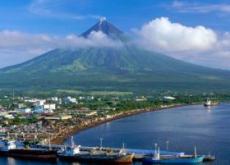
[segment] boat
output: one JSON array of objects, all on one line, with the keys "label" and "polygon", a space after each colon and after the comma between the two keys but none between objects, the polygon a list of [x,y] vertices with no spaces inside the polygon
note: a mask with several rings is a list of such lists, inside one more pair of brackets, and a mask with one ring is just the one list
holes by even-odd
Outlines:
[{"label": "boat", "polygon": [[210,155],[205,156],[203,161],[205,162],[209,162],[217,160],[215,159],[217,158],[213,155],[212,155],[208,154]]},{"label": "boat", "polygon": [[217,101],[213,101],[209,99],[207,99],[204,103],[205,108],[206,107],[219,105],[218,104],[220,103]]},{"label": "boat", "polygon": [[[56,153],[57,155],[56,151],[43,149],[37,148],[25,148],[22,144],[16,141],[12,140],[1,140],[0,143],[0,156],[5,156],[10,157],[23,159],[30,160],[37,160],[52,161],[56,161],[57,158]],[[19,146],[18,147],[18,143],[22,145]]]},{"label": "boat", "polygon": [[93,149],[89,151],[81,151],[81,146],[79,145],[75,146],[72,142],[72,145],[65,148],[58,152],[58,156],[60,160],[63,160],[73,162],[83,162],[92,163],[107,164],[111,165],[116,164],[131,164],[134,156],[133,154],[127,154],[123,147],[119,152],[113,152],[105,151],[101,149]]},{"label": "boat", "polygon": [[160,155],[160,150],[159,147],[157,151],[156,149],[153,156],[144,157],[142,161],[143,161],[143,164],[175,164],[195,164],[202,163],[204,159],[204,156],[199,156],[195,154],[193,155],[183,155],[179,156],[171,155],[163,155],[165,156]]}]

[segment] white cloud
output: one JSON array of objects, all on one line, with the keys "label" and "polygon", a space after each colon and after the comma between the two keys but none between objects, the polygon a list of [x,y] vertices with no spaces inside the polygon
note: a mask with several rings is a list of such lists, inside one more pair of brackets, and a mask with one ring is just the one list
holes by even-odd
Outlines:
[{"label": "white cloud", "polygon": [[[100,31],[96,32],[94,31],[93,30],[87,38],[81,37],[79,37],[75,35],[69,35],[65,38],[64,42],[65,41],[64,45],[68,47],[70,46],[75,47],[109,47],[118,47],[122,46],[122,42],[121,41],[117,41],[113,40],[107,36],[107,35]],[[59,47],[63,47],[63,45],[59,45]]]},{"label": "white cloud", "polygon": [[213,4],[197,3],[193,3],[186,1],[176,0],[175,2],[174,0],[170,7],[171,8],[175,9],[180,12],[200,13],[205,13],[216,12],[228,14],[230,13],[230,4],[226,4],[220,3]]},{"label": "white cloud", "polygon": [[218,33],[211,29],[201,26],[191,27],[183,25],[179,23],[175,23],[171,22],[168,18],[162,17],[153,20],[145,24],[139,29],[134,30],[136,35],[137,35],[135,43],[142,47],[151,51],[157,51],[166,54],[175,58],[194,63],[210,67],[213,67],[225,69],[230,69],[230,32]]},{"label": "white cloud", "polygon": [[19,63],[32,58],[44,52],[49,50],[54,46],[52,38],[46,35],[40,34],[42,35],[33,35],[20,32],[16,31],[2,30],[4,31],[0,31],[0,67],[2,67],[14,64]]},{"label": "white cloud", "polygon": [[213,30],[206,28],[202,26],[190,27],[177,23],[172,23],[169,19],[165,17],[161,17],[153,20],[142,26],[140,30],[137,31],[138,39],[139,44],[140,44],[149,49],[154,50],[167,52],[171,52],[198,51],[203,51],[208,50],[213,47],[213,45],[217,43],[217,38],[216,34]]},{"label": "white cloud", "polygon": [[92,32],[87,39],[85,38],[74,35],[67,35],[66,37],[50,36],[46,34],[36,34],[38,35],[24,33],[22,32],[5,30],[0,32],[0,67],[11,65],[22,62],[35,57],[50,50],[57,48],[64,48],[69,47],[73,48],[84,47],[119,47],[123,44],[119,41],[115,41],[111,39],[101,32]]}]

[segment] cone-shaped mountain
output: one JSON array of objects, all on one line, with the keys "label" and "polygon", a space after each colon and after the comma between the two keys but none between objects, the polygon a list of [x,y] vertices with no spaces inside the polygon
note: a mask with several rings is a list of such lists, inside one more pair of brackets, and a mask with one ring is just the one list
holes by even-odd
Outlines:
[{"label": "cone-shaped mountain", "polygon": [[[171,57],[158,53],[147,51],[139,47],[124,43],[124,45],[120,47],[95,47],[63,49],[59,48],[43,54],[33,59],[20,64],[4,68],[0,70],[0,86],[3,88],[8,87],[35,88],[39,87],[54,88],[75,88],[101,90],[129,90],[134,91],[139,90],[143,91],[145,89],[150,92],[153,90],[164,89],[170,89],[174,90],[178,89],[182,90],[187,89],[197,90],[215,87],[215,89],[220,88],[224,90],[230,89],[228,77],[230,77],[230,73],[227,71],[212,69],[192,64],[171,58]],[[113,39],[118,39],[125,34],[116,27],[104,19],[102,19],[88,30],[80,35],[87,38],[92,31],[101,31]]]},{"label": "cone-shaped mountain", "polygon": [[100,18],[99,22],[98,22],[93,26],[89,29],[80,35],[87,38],[93,31],[97,32],[101,31],[102,32],[108,36],[114,38],[118,38],[123,35],[123,32],[115,26],[107,21],[106,18]]}]

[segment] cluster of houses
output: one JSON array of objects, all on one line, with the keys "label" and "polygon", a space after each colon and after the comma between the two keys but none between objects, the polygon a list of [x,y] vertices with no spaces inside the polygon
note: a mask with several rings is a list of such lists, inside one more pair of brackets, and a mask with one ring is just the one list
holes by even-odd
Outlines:
[{"label": "cluster of houses", "polygon": [[15,114],[53,114],[58,107],[63,104],[78,104],[78,100],[76,98],[69,96],[63,98],[53,97],[46,99],[28,98],[20,98],[20,103],[17,103],[14,109],[12,110],[7,110],[0,106],[0,118],[10,119],[14,119],[15,118]]},{"label": "cluster of houses", "polygon": [[[54,96],[56,97],[52,97],[45,99],[31,98],[23,97],[19,98],[20,102],[16,104],[15,108],[12,110],[5,110],[0,105],[0,118],[10,119],[14,119],[15,114],[19,114],[26,115],[33,114],[50,115],[54,114],[58,115],[55,112],[56,110],[61,108],[63,106],[61,105],[76,104],[80,104],[85,100],[90,101],[88,100],[93,100],[96,98],[93,96],[84,96],[74,97],[68,96],[61,98]],[[78,116],[92,116],[97,115],[97,111],[88,110],[90,109],[84,110],[82,107],[81,110],[77,111],[75,109],[73,113],[77,113]],[[149,99],[147,97],[143,96],[137,96],[133,99],[137,102],[147,101]],[[163,102],[164,101],[172,101],[176,99],[175,97],[166,95],[162,97]],[[109,107],[101,107],[101,109],[105,110],[107,110],[103,112],[106,112],[110,110],[115,110],[115,107],[111,107],[107,106]],[[61,114],[61,118],[59,115],[58,118],[63,119]],[[70,116],[65,116],[65,118],[70,118]],[[99,99],[101,98],[97,98],[97,100]],[[65,114],[68,115],[68,114],[69,113]]]},{"label": "cluster of houses", "polygon": [[29,99],[27,100],[23,100],[27,103],[31,103],[33,105],[30,108],[26,107],[22,108],[24,107],[17,109],[22,113],[39,113],[37,114],[42,113],[53,113],[56,108],[56,104],[54,103],[47,103],[47,100],[43,99]]}]

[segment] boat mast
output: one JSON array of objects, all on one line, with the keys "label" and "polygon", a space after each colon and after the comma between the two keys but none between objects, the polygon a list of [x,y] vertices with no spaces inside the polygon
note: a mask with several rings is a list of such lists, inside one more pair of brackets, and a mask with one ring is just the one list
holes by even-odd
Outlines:
[{"label": "boat mast", "polygon": [[160,147],[158,147],[158,150],[157,159],[160,160]]},{"label": "boat mast", "polygon": [[125,148],[125,143],[123,141],[122,146],[123,151]]},{"label": "boat mast", "polygon": [[168,152],[169,148],[169,140],[167,140],[166,143],[166,149]]},{"label": "boat mast", "polygon": [[74,140],[72,135],[71,137],[71,147],[74,148],[75,146]]},{"label": "boat mast", "polygon": [[195,145],[194,147],[194,156],[196,159],[197,155],[197,150]]},{"label": "boat mast", "polygon": [[100,138],[100,150],[102,150],[103,144],[102,146],[103,142],[103,138]]},{"label": "boat mast", "polygon": [[50,137],[50,133],[49,135],[48,141],[49,145],[48,143],[49,147],[49,150],[51,150],[51,146]]},{"label": "boat mast", "polygon": [[153,145],[155,146],[154,153],[154,159],[156,157],[157,153],[157,148],[158,144],[156,143]]}]

